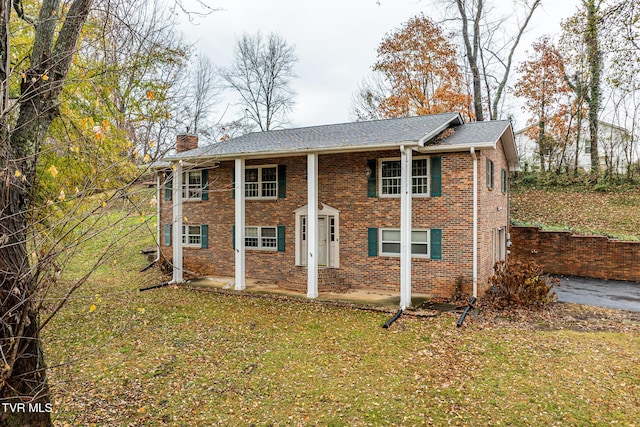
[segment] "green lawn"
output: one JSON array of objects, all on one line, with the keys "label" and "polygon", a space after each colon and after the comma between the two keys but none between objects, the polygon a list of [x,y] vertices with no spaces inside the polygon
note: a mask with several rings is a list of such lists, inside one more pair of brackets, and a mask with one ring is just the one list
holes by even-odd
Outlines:
[{"label": "green lawn", "polygon": [[[380,327],[390,315],[281,297],[274,298],[204,292],[172,287],[138,293],[138,287],[167,280],[157,272],[138,273],[147,262],[138,252],[152,243],[149,227],[130,232],[129,239],[78,293],[43,332],[54,400],[54,418],[57,425],[205,426],[266,425],[520,425],[638,425],[640,412],[640,325],[637,317],[623,322],[608,317],[616,312],[599,309],[595,314],[577,309],[559,321],[552,313],[516,317],[484,312],[468,317],[463,328],[456,328],[454,313],[431,318],[403,316],[387,330]],[[65,278],[77,277],[106,240],[94,240],[78,253]],[[591,331],[605,324],[607,332]]]},{"label": "green lawn", "polygon": [[539,225],[547,229],[566,229],[570,228],[577,231],[598,234],[604,234],[627,240],[640,240],[640,189],[614,191],[606,193],[569,188],[565,189],[556,189],[544,190],[529,188],[515,188],[511,195],[511,219],[522,224]]}]

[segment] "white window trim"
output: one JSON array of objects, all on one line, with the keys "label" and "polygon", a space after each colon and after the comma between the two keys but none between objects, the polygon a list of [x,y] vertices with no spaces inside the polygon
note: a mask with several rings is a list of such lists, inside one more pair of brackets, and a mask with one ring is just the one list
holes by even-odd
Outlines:
[{"label": "white window trim", "polygon": [[[277,251],[278,247],[278,231],[277,226],[245,226],[245,249],[248,250],[271,251]],[[263,241],[262,230],[264,229],[273,229],[275,232],[275,238],[276,244],[274,247],[268,246],[263,246]],[[256,227],[257,231],[258,247],[252,246],[246,246],[246,239],[250,236],[247,236],[247,229]]]},{"label": "white window trim", "polygon": [[[182,242],[183,242],[182,246],[188,248],[202,248],[202,226],[200,225],[187,224],[183,224],[182,229]],[[197,236],[200,241],[198,244],[189,243],[189,236]],[[198,227],[198,234],[188,234],[189,227]]]},{"label": "white window trim", "polygon": [[[431,259],[431,229],[423,229],[425,228],[415,229],[415,228],[411,230],[413,236],[413,232],[427,232],[427,254],[416,254],[412,253],[411,256],[413,258],[420,258]],[[384,252],[383,249],[383,231],[396,231],[400,232],[400,228],[380,228],[378,242],[379,240],[379,248],[378,248],[380,256],[396,257],[400,257],[400,252],[396,253]],[[426,242],[414,242],[412,239],[411,245],[416,244],[423,244]],[[400,243],[395,241],[391,243]]]},{"label": "white window trim", "polygon": [[[272,164],[270,165],[256,165],[246,166],[245,172],[252,169],[258,169],[258,189],[259,195],[252,197],[246,196],[246,187],[248,183],[245,177],[245,189],[244,187],[245,200],[276,200],[278,197],[278,164]],[[262,183],[263,185],[262,176],[262,168],[274,168],[276,173],[276,177],[275,181],[276,189],[275,187],[276,192],[275,196],[270,196],[266,197],[261,195],[262,193]]]},{"label": "white window trim", "polygon": [[[431,164],[430,160],[431,156],[414,156],[412,159],[412,167],[410,172],[412,183],[411,181],[411,186],[413,189],[413,161],[420,160],[427,160],[427,193],[412,194],[412,198],[426,198],[431,197],[430,191],[431,189]],[[400,198],[400,194],[383,194],[382,177],[382,163],[389,161],[400,161],[401,157],[392,157],[390,158],[382,158],[378,159],[377,185],[379,197],[384,198]]]},{"label": "white window trim", "polygon": [[[193,170],[191,171],[187,171],[183,172],[182,189],[182,199],[185,201],[189,201],[202,200],[202,170]],[[198,187],[193,187],[193,191],[197,194],[193,197],[188,197],[190,193],[189,180],[189,174],[200,175],[200,183]]]}]

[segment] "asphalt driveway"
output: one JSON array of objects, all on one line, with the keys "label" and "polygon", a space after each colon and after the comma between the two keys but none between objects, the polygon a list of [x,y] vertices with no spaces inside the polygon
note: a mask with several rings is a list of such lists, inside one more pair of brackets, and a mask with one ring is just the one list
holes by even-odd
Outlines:
[{"label": "asphalt driveway", "polygon": [[554,289],[558,297],[558,301],[589,305],[631,311],[640,312],[640,283],[622,281],[594,279],[578,277],[564,277],[560,276],[561,286]]}]

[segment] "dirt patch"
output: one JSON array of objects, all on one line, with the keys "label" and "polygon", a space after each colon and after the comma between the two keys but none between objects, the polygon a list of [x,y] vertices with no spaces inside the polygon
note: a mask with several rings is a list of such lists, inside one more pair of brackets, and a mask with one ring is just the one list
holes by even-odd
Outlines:
[{"label": "dirt patch", "polygon": [[534,330],[561,330],[565,329],[583,332],[640,332],[640,313],[568,303],[552,303],[546,309],[536,310],[513,309],[507,310],[497,310],[485,307],[477,307],[480,309],[470,317],[477,326],[483,327],[506,326]]}]

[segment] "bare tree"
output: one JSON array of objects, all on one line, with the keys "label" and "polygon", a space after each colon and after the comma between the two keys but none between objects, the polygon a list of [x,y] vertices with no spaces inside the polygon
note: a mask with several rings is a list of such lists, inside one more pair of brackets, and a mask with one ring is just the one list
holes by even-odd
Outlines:
[{"label": "bare tree", "polygon": [[290,45],[277,33],[270,33],[266,39],[259,33],[252,35],[246,33],[237,39],[233,62],[229,68],[221,69],[220,73],[228,88],[236,91],[240,97],[239,105],[246,110],[249,118],[262,131],[270,130],[282,125],[287,121],[286,115],[293,107],[295,93],[291,86],[294,76],[293,67],[297,59],[294,48]]},{"label": "bare tree", "polygon": [[184,116],[182,119],[188,132],[195,134],[201,134],[206,136],[210,136],[215,133],[214,126],[210,117],[214,110],[220,99],[221,85],[220,79],[212,63],[207,57],[200,54],[194,65],[187,71],[185,79],[186,86],[183,90],[182,102],[184,106]]},{"label": "bare tree", "polygon": [[359,121],[383,119],[383,115],[380,106],[383,101],[388,98],[391,92],[385,82],[384,77],[380,71],[374,71],[361,82],[356,91],[352,96],[351,107],[351,114],[354,120]]},{"label": "bare tree", "polygon": [[[498,119],[500,115],[500,107],[509,78],[515,52],[535,10],[539,7],[541,0],[520,0],[515,3],[521,6],[508,17],[496,20],[488,19],[491,8],[491,0],[436,0],[441,4],[445,4],[459,26],[458,31],[461,35],[465,50],[465,58],[472,76],[472,81],[474,112],[476,120],[481,121],[485,120],[485,112],[489,114],[489,119]],[[513,30],[509,24],[510,19],[518,21]]]}]

